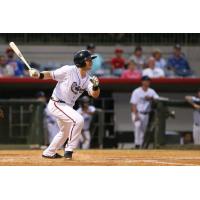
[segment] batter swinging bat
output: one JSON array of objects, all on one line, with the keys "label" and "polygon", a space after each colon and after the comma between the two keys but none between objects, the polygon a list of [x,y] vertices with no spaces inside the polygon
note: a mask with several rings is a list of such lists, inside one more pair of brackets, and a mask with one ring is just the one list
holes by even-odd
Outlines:
[{"label": "batter swinging bat", "polygon": [[19,49],[14,42],[10,42],[9,45],[20,59],[22,60],[29,70],[31,70],[31,67],[30,66],[22,54]]}]

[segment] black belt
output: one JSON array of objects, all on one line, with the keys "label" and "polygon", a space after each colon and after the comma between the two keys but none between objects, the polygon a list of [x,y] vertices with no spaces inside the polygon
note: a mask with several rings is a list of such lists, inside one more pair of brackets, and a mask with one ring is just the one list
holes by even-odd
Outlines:
[{"label": "black belt", "polygon": [[64,103],[66,102],[58,99],[56,101],[52,96],[50,99],[56,102],[63,103]]},{"label": "black belt", "polygon": [[138,112],[144,115],[146,115],[150,113],[148,112],[140,112],[140,111]]}]

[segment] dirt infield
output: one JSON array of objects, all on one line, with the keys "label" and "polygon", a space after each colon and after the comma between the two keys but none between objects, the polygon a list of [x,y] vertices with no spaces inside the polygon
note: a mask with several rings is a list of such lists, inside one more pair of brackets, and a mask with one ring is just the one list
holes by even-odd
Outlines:
[{"label": "dirt infield", "polygon": [[[63,158],[54,160],[42,158],[41,156],[42,150],[0,150],[0,165],[3,166],[191,166],[200,165],[200,151],[196,150],[77,150],[74,154],[73,160],[69,161]],[[60,151],[61,155],[64,152]]]}]

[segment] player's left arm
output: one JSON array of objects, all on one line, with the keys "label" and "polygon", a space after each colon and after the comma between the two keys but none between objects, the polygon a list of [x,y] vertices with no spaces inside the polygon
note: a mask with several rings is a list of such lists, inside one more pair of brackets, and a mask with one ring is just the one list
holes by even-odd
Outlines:
[{"label": "player's left arm", "polygon": [[94,98],[98,98],[100,94],[99,79],[95,76],[94,76],[90,78],[91,85],[89,86],[89,90],[88,91],[89,95],[93,97]]},{"label": "player's left arm", "polygon": [[[196,98],[192,96],[185,96],[185,100],[193,106],[193,108],[199,110],[200,109],[200,105],[196,104],[197,103],[194,103],[199,101],[199,98],[197,101],[197,98]],[[194,100],[196,99],[196,101]]]}]

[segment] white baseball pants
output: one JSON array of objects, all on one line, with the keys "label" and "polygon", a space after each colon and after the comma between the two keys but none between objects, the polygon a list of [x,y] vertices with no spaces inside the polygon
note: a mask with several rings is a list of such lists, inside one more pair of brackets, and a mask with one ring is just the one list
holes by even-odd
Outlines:
[{"label": "white baseball pants", "polygon": [[79,137],[84,124],[84,120],[82,116],[76,111],[71,107],[65,104],[66,103],[61,103],[51,100],[50,100],[47,107],[52,115],[56,117],[59,128],[60,129],[58,133],[54,138],[50,145],[49,146],[43,153],[43,155],[49,156],[53,156],[56,152],[66,141],[68,138],[68,142],[65,147],[65,151],[73,151],[77,146],[79,141]]},{"label": "white baseball pants", "polygon": [[148,123],[149,118],[149,114],[143,114],[139,113],[139,120],[135,121],[135,115],[136,114],[132,113],[132,119],[134,127],[134,134],[135,142],[134,140],[135,145],[140,145],[140,146],[142,145],[144,140],[144,136]]},{"label": "white baseball pants", "polygon": [[90,148],[91,138],[90,131],[86,130],[83,130],[81,134],[80,140],[79,140],[82,147],[82,149],[89,149]]},{"label": "white baseball pants", "polygon": [[200,126],[198,126],[194,124],[193,127],[193,136],[194,144],[196,145],[200,145]]}]

